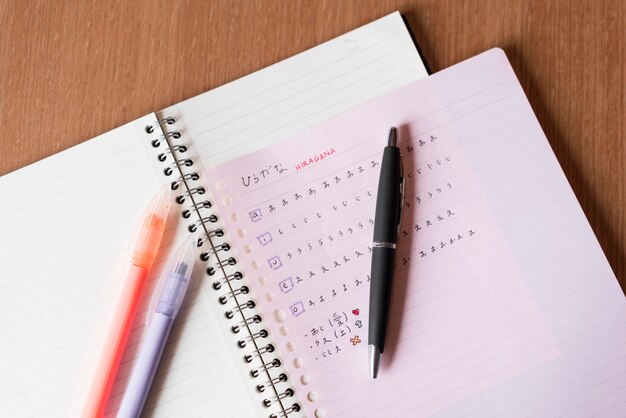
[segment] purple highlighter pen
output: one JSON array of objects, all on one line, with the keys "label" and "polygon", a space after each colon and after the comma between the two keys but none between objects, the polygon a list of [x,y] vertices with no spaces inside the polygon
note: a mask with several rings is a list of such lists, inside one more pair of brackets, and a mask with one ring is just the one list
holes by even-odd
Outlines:
[{"label": "purple highlighter pen", "polygon": [[171,259],[155,290],[151,300],[146,322],[149,328],[147,336],[143,344],[120,408],[117,417],[122,418],[139,417],[142,411],[148,395],[170,332],[175,319],[180,309],[189,284],[195,258],[196,245],[194,240],[189,237],[178,249]]}]

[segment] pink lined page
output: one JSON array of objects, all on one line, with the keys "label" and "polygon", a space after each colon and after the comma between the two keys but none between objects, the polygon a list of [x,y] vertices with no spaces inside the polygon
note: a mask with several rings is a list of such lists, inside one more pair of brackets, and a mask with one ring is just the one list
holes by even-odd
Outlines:
[{"label": "pink lined page", "polygon": [[[270,327],[308,416],[429,416],[449,411],[554,363],[563,355],[559,316],[568,310],[557,311],[544,299],[554,289],[562,290],[560,304],[573,304],[598,316],[580,317],[581,326],[605,325],[623,312],[623,297],[502,51],[492,50],[401,90],[392,93],[263,150],[208,171],[214,195]],[[401,228],[388,343],[379,379],[369,380],[367,362],[367,304],[373,217],[380,161],[389,126],[398,126],[407,183],[403,222]],[[567,287],[554,278],[558,275],[569,278]]]}]

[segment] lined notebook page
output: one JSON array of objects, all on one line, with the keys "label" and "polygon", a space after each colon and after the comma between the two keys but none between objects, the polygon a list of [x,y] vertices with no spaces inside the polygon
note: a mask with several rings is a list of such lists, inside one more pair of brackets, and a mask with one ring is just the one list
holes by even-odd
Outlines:
[{"label": "lined notebook page", "polygon": [[[147,159],[142,128],[154,118],[149,116],[0,179],[0,191],[5,198],[0,219],[1,252],[2,286],[0,330],[5,337],[0,342],[0,415],[77,416],[126,272],[134,229],[162,177],[162,167],[155,168],[153,156]],[[372,97],[426,73],[402,20],[396,13],[274,66],[163,111],[169,116],[178,116],[181,124],[188,119],[197,135],[204,163],[209,165],[267,144],[269,130],[263,130],[264,138],[250,138],[251,129],[259,132],[258,117],[267,118],[276,132],[293,132]],[[250,416],[260,413],[260,405],[251,406],[247,391],[253,389],[241,362],[241,353],[233,350],[233,342],[224,337],[225,324],[214,313],[215,293],[206,291],[201,271],[194,273],[194,281],[172,333],[145,409],[145,416]],[[178,213],[173,208],[168,231],[125,354],[108,408],[109,417],[115,415],[144,334],[143,320],[152,288],[168,254],[174,249],[185,232]],[[297,97],[300,114],[270,118],[266,112],[278,110],[277,100],[293,106],[287,95]],[[222,130],[227,119],[230,132],[238,127],[247,134],[229,136],[225,142],[201,131],[212,125]],[[326,86],[323,112],[308,93],[322,87]],[[302,119],[305,108],[319,113],[311,119]],[[338,91],[328,96],[328,87]]]},{"label": "lined notebook page", "polygon": [[[626,308],[624,296],[564,176],[503,52],[492,50],[426,79],[401,89],[254,154],[208,170],[213,192],[230,232],[242,238],[234,240],[274,334],[293,381],[310,417],[322,411],[331,416],[448,416],[535,415],[549,417],[578,413],[617,416],[623,413],[626,387]],[[379,378],[372,382],[367,373],[367,303],[374,204],[382,151],[389,126],[398,126],[407,182],[388,341]]]},{"label": "lined notebook page", "polygon": [[[147,139],[129,124],[26,168],[0,178],[0,194],[2,198],[0,222],[0,268],[2,272],[0,304],[0,416],[78,416],[126,275],[137,229],[149,201],[158,189],[161,178],[156,175],[142,143]],[[247,397],[240,397],[245,387],[221,335],[220,327],[202,293],[192,290],[172,332],[146,411],[146,416],[194,416],[210,410],[222,415],[249,416],[254,413]],[[145,296],[141,315],[136,322],[109,407],[109,416],[114,416],[124,386],[143,331],[143,315],[150,296]],[[176,246],[182,235],[178,223],[180,216],[174,208],[170,214],[168,229],[146,292],[150,293],[166,257]],[[136,122],[143,127],[155,117],[149,116]]]},{"label": "lined notebook page", "polygon": [[346,34],[233,82],[166,109],[163,113],[182,118],[205,166],[209,167],[264,147],[394,89],[427,76],[427,72],[400,14],[396,12]]}]

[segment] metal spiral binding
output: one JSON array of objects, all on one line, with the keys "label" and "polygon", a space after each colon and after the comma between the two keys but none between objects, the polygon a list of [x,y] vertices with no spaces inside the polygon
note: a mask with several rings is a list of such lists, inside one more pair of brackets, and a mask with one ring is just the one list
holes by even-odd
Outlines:
[{"label": "metal spiral binding", "polygon": [[246,326],[254,323],[258,323],[262,322],[262,319],[260,315],[255,315],[253,316],[245,319],[239,323],[234,325],[231,327],[231,331],[236,334],[240,331],[243,326]]},{"label": "metal spiral binding", "polygon": [[286,409],[284,409],[280,412],[275,414],[273,413],[269,415],[269,418],[287,418],[289,414],[293,413],[294,412],[299,412],[301,409],[301,407],[297,402],[290,407]]},{"label": "metal spiral binding", "polygon": [[276,396],[270,398],[266,398],[263,402],[266,407],[270,407],[272,403],[280,400],[285,398],[294,396],[295,392],[292,388],[287,388],[284,392]]},{"label": "metal spiral binding", "polygon": [[[224,267],[236,265],[238,260],[227,254],[231,249],[230,243],[215,241],[225,236],[223,229],[210,227],[218,221],[217,215],[205,212],[212,207],[212,203],[202,197],[206,191],[204,187],[192,184],[201,178],[197,172],[183,172],[185,168],[192,167],[194,163],[192,159],[186,158],[187,146],[183,144],[172,144],[173,140],[183,137],[180,131],[168,131],[167,127],[176,124],[175,117],[165,117],[144,128],[149,135],[160,130],[161,134],[150,142],[155,149],[164,145],[166,149],[157,155],[157,160],[167,164],[163,171],[166,176],[177,174],[178,178],[170,182],[171,190],[177,190],[183,186],[175,201],[181,205],[189,205],[180,213],[185,220],[196,214],[196,220],[188,225],[189,232],[200,232],[197,242],[198,248],[209,243],[209,249],[200,254],[201,261],[206,262],[213,257],[214,261],[206,267],[206,274],[211,277],[219,273],[221,277],[213,281],[213,289],[226,292],[218,298],[220,304],[225,305],[231,302],[235,305],[224,313],[227,319],[240,319],[230,329],[235,335],[244,330],[248,333],[237,341],[237,347],[243,349],[250,347],[254,350],[243,356],[243,361],[249,364],[258,358],[262,364],[251,370],[250,375],[254,378],[265,377],[267,381],[256,386],[257,390],[262,393],[271,388],[272,396],[264,398],[262,404],[268,408],[276,404],[280,409],[279,413],[270,414],[269,418],[287,417],[289,414],[301,411],[301,404],[295,403],[288,407],[283,404],[284,400],[294,396],[295,392],[291,387],[280,392],[276,385],[287,381],[288,377],[284,372],[273,378],[269,371],[282,365],[278,358],[267,360],[266,357],[275,351],[275,347],[269,343],[264,344],[260,342],[270,334],[265,328],[255,333],[251,328],[252,324],[260,324],[263,320],[259,314],[248,314],[257,306],[253,300],[243,300],[249,292],[249,287],[239,284],[244,275],[238,271],[227,275]],[[173,162],[167,163],[168,159]]]},{"label": "metal spiral binding", "polygon": [[261,371],[269,370],[269,369],[277,367],[280,367],[282,363],[281,363],[279,359],[275,359],[268,363],[264,364],[258,368],[254,369],[251,370],[250,373],[252,377],[258,377]]},{"label": "metal spiral binding", "polygon": [[[200,257],[202,261],[208,261],[211,256],[216,254],[222,251],[229,251],[231,246],[227,243],[222,243],[224,244],[219,245],[215,248],[201,253]],[[194,232],[196,231],[191,231],[191,224],[188,228],[190,232]],[[211,220],[210,221],[210,216],[208,220],[210,222],[216,222]]]},{"label": "metal spiral binding", "polygon": [[[201,218],[198,220],[188,225],[188,230],[191,232],[196,232],[199,226],[206,223],[213,223],[217,222],[218,219],[216,215],[211,214],[211,215]],[[205,261],[207,260],[202,260]]]},{"label": "metal spiral binding", "polygon": [[287,381],[287,376],[285,373],[281,373],[280,375],[264,383],[258,384],[256,387],[258,392],[264,392],[264,391],[267,387],[272,386],[277,383]]},{"label": "metal spiral binding", "polygon": [[243,276],[240,272],[235,272],[213,282],[213,288],[216,290],[220,290],[223,284],[232,280],[240,280],[244,277]]}]

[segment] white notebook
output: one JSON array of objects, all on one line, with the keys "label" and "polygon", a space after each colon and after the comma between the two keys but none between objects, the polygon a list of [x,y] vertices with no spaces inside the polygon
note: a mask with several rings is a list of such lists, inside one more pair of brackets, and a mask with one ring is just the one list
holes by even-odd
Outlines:
[{"label": "white notebook", "polygon": [[[148,201],[162,184],[176,183],[180,174],[176,164],[187,164],[184,171],[189,177],[222,162],[262,148],[399,87],[428,75],[400,14],[394,13],[331,41],[217,89],[142,118],[51,157],[0,178],[0,290],[0,416],[78,416],[123,282],[136,226]],[[237,271],[236,264],[222,269],[214,263],[230,263],[227,250],[217,256],[212,251],[222,248],[218,232],[224,227],[220,220],[214,223],[205,209],[204,178],[190,188],[177,187],[176,195],[183,195],[184,202],[171,211],[166,234],[123,360],[107,411],[114,417],[143,336],[145,308],[164,261],[183,238],[194,232],[203,243],[198,251],[208,256],[208,261],[196,264],[190,290],[172,332],[143,416],[198,416],[231,417],[302,416],[302,394],[291,392],[293,386],[273,346],[273,335],[264,338],[256,334],[264,323],[255,323],[259,311],[241,297],[222,306],[217,298],[225,293],[226,283],[217,291],[212,284]],[[232,326],[247,319],[252,323],[233,332]],[[187,143],[187,150],[173,146]],[[227,311],[233,312],[231,320],[224,316]],[[194,200],[198,211],[189,205]]]}]

